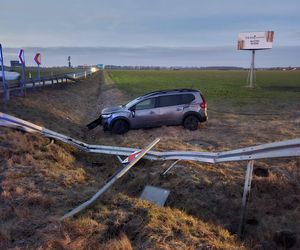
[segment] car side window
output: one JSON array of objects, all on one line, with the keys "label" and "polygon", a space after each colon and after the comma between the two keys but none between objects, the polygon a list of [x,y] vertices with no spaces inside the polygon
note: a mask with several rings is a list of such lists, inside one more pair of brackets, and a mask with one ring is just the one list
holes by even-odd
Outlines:
[{"label": "car side window", "polygon": [[184,104],[188,104],[192,102],[194,99],[195,101],[195,96],[192,94],[183,94],[181,97],[181,103]]},{"label": "car side window", "polygon": [[155,98],[149,98],[151,99],[147,99],[143,101],[142,101],[135,105],[135,110],[139,110],[150,109],[155,108]]},{"label": "car side window", "polygon": [[181,95],[166,95],[168,96],[163,96],[159,97],[159,101],[158,106],[160,107],[173,106],[181,104]]}]

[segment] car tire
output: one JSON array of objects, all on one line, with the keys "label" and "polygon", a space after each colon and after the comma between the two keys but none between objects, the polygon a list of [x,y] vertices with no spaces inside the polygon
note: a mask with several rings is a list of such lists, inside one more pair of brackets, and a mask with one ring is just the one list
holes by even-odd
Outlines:
[{"label": "car tire", "polygon": [[193,115],[190,115],[188,116],[184,119],[183,124],[184,128],[188,129],[192,131],[197,130],[198,128],[199,121],[197,117]]},{"label": "car tire", "polygon": [[112,132],[115,134],[124,134],[129,131],[129,125],[127,121],[123,120],[116,120],[113,124],[112,128]]}]

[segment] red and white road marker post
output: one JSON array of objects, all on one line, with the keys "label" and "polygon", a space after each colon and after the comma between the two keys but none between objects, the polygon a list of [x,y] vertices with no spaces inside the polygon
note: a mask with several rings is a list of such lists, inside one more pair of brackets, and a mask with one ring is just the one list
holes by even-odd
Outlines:
[{"label": "red and white road marker post", "polygon": [[22,84],[21,90],[21,94],[24,95],[25,95],[26,91],[26,83],[25,66],[25,58],[24,51],[25,50],[21,49],[20,48],[18,56],[19,58],[19,62],[21,63],[22,67],[22,75],[21,86]]},{"label": "red and white road marker post", "polygon": [[35,58],[34,56],[34,61],[35,61],[38,67],[38,78],[39,86],[41,81],[40,74],[40,70],[41,58],[41,54],[40,53],[36,53]]}]

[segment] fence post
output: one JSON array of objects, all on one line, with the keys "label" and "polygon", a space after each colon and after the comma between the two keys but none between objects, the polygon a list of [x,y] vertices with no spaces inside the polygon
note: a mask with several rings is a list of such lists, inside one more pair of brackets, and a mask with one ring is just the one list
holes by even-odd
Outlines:
[{"label": "fence post", "polygon": [[252,160],[248,162],[247,167],[245,178],[244,189],[242,201],[242,208],[238,232],[239,237],[242,237],[244,233],[245,221],[246,218],[247,208],[248,203],[250,194],[252,177],[254,161]]}]

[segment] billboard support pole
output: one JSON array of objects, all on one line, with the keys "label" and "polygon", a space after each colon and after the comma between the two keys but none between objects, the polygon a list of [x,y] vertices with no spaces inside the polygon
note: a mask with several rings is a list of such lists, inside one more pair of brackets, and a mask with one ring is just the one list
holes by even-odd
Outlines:
[{"label": "billboard support pole", "polygon": [[9,90],[8,83],[5,78],[5,74],[3,55],[2,46],[0,43],[0,59],[2,74],[2,82],[4,93],[4,100],[5,102],[9,100]]},{"label": "billboard support pole", "polygon": [[256,79],[255,64],[255,51],[257,50],[252,50],[252,55],[251,64],[248,76],[248,78],[247,82],[249,83],[249,87],[252,88],[254,88],[256,83]]}]

